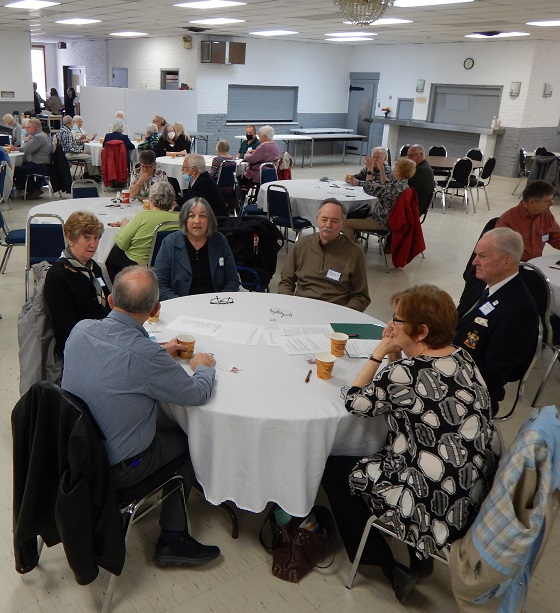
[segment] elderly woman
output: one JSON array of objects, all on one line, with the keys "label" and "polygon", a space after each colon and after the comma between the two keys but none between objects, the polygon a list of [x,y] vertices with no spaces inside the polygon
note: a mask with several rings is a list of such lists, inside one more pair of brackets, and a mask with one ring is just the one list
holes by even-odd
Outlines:
[{"label": "elderly woman", "polygon": [[[379,343],[345,395],[346,410],[360,417],[384,416],[389,430],[384,449],[368,457],[329,457],[322,481],[349,558],[353,561],[366,522],[372,513],[413,546],[409,548],[411,560],[410,568],[396,562],[387,543],[378,530],[372,529],[361,559],[364,564],[379,565],[393,587],[397,598],[402,602],[418,579],[430,575],[432,559],[426,557],[464,535],[474,519],[491,484],[498,460],[499,444],[492,418],[489,393],[477,367],[467,352],[451,345],[457,322],[457,313],[451,297],[433,285],[421,285],[396,294],[392,298],[394,313]],[[389,364],[382,368],[382,363],[387,356]]]},{"label": "elderly woman", "polygon": [[82,319],[102,319],[111,311],[106,299],[110,292],[103,278],[102,270],[93,259],[105,226],[91,212],[77,211],[70,215],[64,225],[67,247],[47,272],[44,289],[44,298],[52,319],[56,344],[56,351],[62,355],[66,341],[75,324]]},{"label": "elderly woman", "polygon": [[147,126],[146,134],[143,141],[138,144],[138,149],[141,150],[149,150],[147,149],[155,150],[158,142],[162,135],[159,134],[157,126],[153,123],[152,123]]},{"label": "elderly woman", "polygon": [[45,109],[56,115],[60,114],[63,107],[63,103],[55,87],[50,89],[50,94],[49,98],[45,101]]},{"label": "elderly woman", "polygon": [[109,142],[119,140],[124,143],[127,150],[127,154],[129,157],[129,152],[135,149],[135,145],[131,142],[128,135],[123,133],[124,129],[123,123],[117,120],[111,127],[111,132],[106,134],[103,140],[103,148]]},{"label": "elderly woman", "polygon": [[175,203],[175,193],[172,186],[166,181],[161,181],[151,186],[149,193],[150,208],[139,213],[130,221],[124,217],[120,223],[121,229],[115,238],[115,244],[106,261],[107,269],[112,282],[119,271],[128,266],[139,264],[148,264],[148,261],[155,230],[160,223],[170,221],[176,222],[178,228],[179,213],[171,211]]},{"label": "elderly woman", "polygon": [[139,153],[139,164],[136,165],[132,174],[130,184],[130,198],[132,199],[136,197],[143,198],[147,197],[151,187],[155,184],[161,181],[167,182],[167,176],[164,170],[157,167],[156,160],[156,154],[151,150],[144,150]]},{"label": "elderly woman", "polygon": [[5,114],[2,119],[4,125],[11,129],[12,144],[19,147],[22,143],[22,129],[21,125],[17,122],[12,114]]},{"label": "elderly woman", "polygon": [[154,150],[156,154],[156,157],[160,157],[173,154],[178,155],[187,155],[187,143],[184,135],[177,135],[173,124],[167,124],[163,129],[161,136]]},{"label": "elderly woman", "polygon": [[192,198],[182,207],[179,218],[180,231],[173,233],[164,239],[155,263],[155,269],[160,289],[160,301],[182,296],[206,293],[224,292],[233,292],[238,290],[239,282],[235,261],[226,238],[216,231],[217,221],[208,202],[203,198]]},{"label": "elderly woman", "polygon": [[188,154],[185,158],[182,165],[183,179],[188,185],[187,189],[183,190],[183,196],[177,201],[180,205],[193,198],[204,198],[210,205],[216,217],[221,217],[228,216],[228,209],[223,195],[216,182],[210,175],[206,168],[206,163],[204,157],[198,154]]},{"label": "elderly woman", "polygon": [[191,150],[191,139],[190,135],[186,132],[182,123],[177,121],[172,125],[174,126],[176,135],[175,140],[178,140],[184,138],[185,142],[185,149],[188,154]]},{"label": "elderly woman", "polygon": [[163,116],[159,115],[154,115],[154,117],[152,121],[157,127],[159,133],[161,134],[163,130],[163,129],[167,124],[167,122]]},{"label": "elderly woman", "polygon": [[[368,178],[363,184],[364,191],[368,194],[377,197],[376,203],[372,205],[369,217],[357,219],[348,218],[345,223],[342,232],[354,241],[360,230],[383,230],[388,228],[388,218],[392,208],[398,198],[408,187],[408,180],[415,174],[416,166],[414,162],[406,158],[399,158],[393,167],[392,180],[388,180],[383,163],[375,162],[372,157],[366,156],[366,165],[368,172]],[[371,179],[371,173],[374,166],[378,169],[381,180],[381,184],[374,183]]]},{"label": "elderly woman", "polygon": [[209,170],[210,174],[214,179],[218,179],[219,170],[222,162],[228,160],[234,160],[230,153],[230,145],[228,141],[223,139],[219,139],[216,145],[216,156],[213,158],[210,171]]}]

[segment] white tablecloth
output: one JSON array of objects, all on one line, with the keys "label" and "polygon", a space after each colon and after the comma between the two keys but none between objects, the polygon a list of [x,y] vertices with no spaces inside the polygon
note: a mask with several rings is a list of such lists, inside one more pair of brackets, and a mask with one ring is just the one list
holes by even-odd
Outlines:
[{"label": "white tablecloth", "polygon": [[[108,226],[109,222],[120,221],[123,217],[132,218],[143,209],[142,203],[135,202],[130,205],[108,206],[114,204],[108,196],[101,198],[61,199],[40,204],[31,208],[28,215],[51,213],[59,215],[65,221],[73,211],[88,211],[94,214],[103,222],[105,229],[98,246],[94,259],[99,262],[105,262],[115,242],[115,238],[120,228]],[[48,217],[42,223],[54,223]],[[40,219],[36,221],[41,223]]]},{"label": "white tablecloth", "polygon": [[[331,455],[364,455],[379,450],[385,442],[387,429],[383,418],[363,419],[347,413],[340,395],[340,385],[350,384],[363,365],[363,359],[337,358],[331,380],[325,381],[316,378],[316,367],[307,363],[303,356],[288,355],[280,347],[268,347],[263,337],[254,346],[226,343],[198,333],[195,352],[213,352],[218,365],[232,365],[241,369],[239,373],[232,373],[218,368],[214,392],[208,404],[200,407],[167,406],[163,409],[176,419],[189,436],[189,446],[195,472],[208,500],[214,504],[231,499],[241,508],[256,512],[261,512],[269,501],[274,501],[292,515],[302,516],[308,513],[314,502],[327,457]],[[160,317],[158,339],[167,341],[178,333],[165,327],[179,315],[222,321],[241,322],[277,329],[278,325],[325,324],[340,322],[379,323],[375,319],[347,308],[315,300],[275,294],[241,292],[231,294],[235,304],[209,304],[213,296],[208,294],[163,301]],[[271,318],[270,308],[288,310],[293,316]],[[313,372],[308,384],[304,381],[310,368]]]},{"label": "white tablecloth", "polygon": [[26,155],[22,152],[17,152],[15,151],[8,154],[11,161],[13,167],[23,164],[24,155]]},{"label": "white tablecloth", "polygon": [[339,200],[350,211],[364,203],[373,204],[377,199],[365,193],[362,187],[356,186],[351,186],[343,181],[334,181],[324,182],[317,180],[285,180],[261,185],[257,199],[257,205],[267,211],[266,196],[267,185],[274,184],[285,186],[289,193],[293,215],[306,218],[314,224],[320,204],[324,199],[333,197]]},{"label": "white tablecloth", "polygon": [[[84,148],[85,152],[89,152],[92,157],[92,165],[95,166],[101,167],[101,153],[103,145],[97,141],[93,141],[84,144]],[[135,145],[135,149],[130,151],[130,159],[131,163],[136,164],[139,160],[138,155],[137,142],[131,139],[134,145]]]},{"label": "white tablecloth", "polygon": [[[184,158],[183,156],[174,158],[168,156],[156,157],[156,161],[159,167],[166,172],[167,175],[176,179],[179,183],[181,189],[186,189],[187,185],[183,178],[182,166]],[[248,164],[240,160],[235,160],[237,164],[237,177],[241,175]],[[203,155],[206,163],[206,168],[208,172],[211,169],[212,161],[215,156],[211,155]]]},{"label": "white tablecloth", "polygon": [[555,255],[542,256],[531,260],[529,262],[541,270],[548,279],[552,292],[551,312],[559,316],[560,316],[560,264],[557,263],[560,261],[560,254],[558,253]]}]

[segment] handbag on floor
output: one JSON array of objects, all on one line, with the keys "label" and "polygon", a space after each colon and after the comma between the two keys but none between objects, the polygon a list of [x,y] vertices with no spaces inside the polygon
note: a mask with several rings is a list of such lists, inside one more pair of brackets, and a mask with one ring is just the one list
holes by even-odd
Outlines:
[{"label": "handbag on floor", "polygon": [[[318,566],[319,562],[334,548],[335,534],[335,527],[334,520],[329,509],[318,505],[314,506],[308,516],[303,519],[298,517],[292,517],[289,522],[281,526],[276,522],[275,512],[281,508],[275,504],[271,508],[264,521],[259,534],[259,540],[264,549],[273,555],[272,568],[272,574],[282,580],[297,583],[315,567],[320,568],[328,568],[334,560],[334,553],[331,561],[325,566]],[[268,525],[271,532],[271,540],[269,545],[264,540],[263,535],[264,529]]]}]

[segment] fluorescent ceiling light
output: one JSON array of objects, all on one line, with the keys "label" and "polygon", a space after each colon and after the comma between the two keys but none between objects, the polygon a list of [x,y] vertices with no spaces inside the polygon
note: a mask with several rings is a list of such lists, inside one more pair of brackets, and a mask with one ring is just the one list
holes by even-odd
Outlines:
[{"label": "fluorescent ceiling light", "polygon": [[120,32],[110,33],[111,36],[124,37],[135,37],[148,36],[148,33],[129,31],[122,31],[124,32]]},{"label": "fluorescent ceiling light", "polygon": [[101,20],[97,19],[79,18],[71,18],[69,19],[59,20],[55,22],[59,24],[74,25],[85,25],[95,23],[101,23]]},{"label": "fluorescent ceiling light", "polygon": [[326,41],[331,42],[357,42],[370,41],[374,40],[372,38],[368,38],[364,36],[351,36],[347,37],[343,37],[329,38],[325,39]]},{"label": "fluorescent ceiling light", "polygon": [[46,34],[46,32],[44,31],[39,31],[37,32],[31,32],[30,36],[41,35]]},{"label": "fluorescent ceiling light", "polygon": [[527,22],[526,25],[545,27],[551,27],[560,26],[560,20],[549,20],[547,21],[543,21]]},{"label": "fluorescent ceiling light", "polygon": [[58,2],[54,2],[43,0],[21,0],[5,5],[6,8],[17,8],[35,10],[61,4]]},{"label": "fluorescent ceiling light", "polygon": [[[413,21],[408,19],[392,18],[381,18],[368,25],[394,25],[404,23],[413,23]],[[349,25],[353,23],[350,21],[344,21],[343,24]]]},{"label": "fluorescent ceiling light", "polygon": [[489,40],[497,38],[512,37],[529,36],[529,33],[519,32],[502,32],[491,37],[487,35],[481,34],[473,34],[465,35],[465,37],[469,38],[484,39]]},{"label": "fluorescent ceiling light", "polygon": [[210,18],[206,19],[196,20],[189,21],[189,23],[195,24],[210,25],[223,25],[228,24],[246,22],[242,19],[238,19],[224,18],[218,17],[216,18]]},{"label": "fluorescent ceiling light", "polygon": [[455,4],[468,2],[472,2],[475,0],[396,0],[394,4],[395,7],[412,8],[426,6],[446,5],[451,4]]},{"label": "fluorescent ceiling light", "polygon": [[271,30],[267,31],[258,31],[250,32],[249,34],[253,35],[264,36],[274,36],[289,35],[296,34],[300,33],[296,31],[280,30]]},{"label": "fluorescent ceiling light", "polygon": [[199,0],[201,1],[188,2],[177,4],[172,5],[178,7],[185,8],[204,9],[208,9],[221,8],[235,6],[246,5],[246,2],[241,2],[230,0]]},{"label": "fluorescent ceiling light", "polygon": [[333,32],[329,33],[325,33],[324,36],[331,37],[357,37],[362,38],[368,36],[375,36],[378,34],[371,32]]}]

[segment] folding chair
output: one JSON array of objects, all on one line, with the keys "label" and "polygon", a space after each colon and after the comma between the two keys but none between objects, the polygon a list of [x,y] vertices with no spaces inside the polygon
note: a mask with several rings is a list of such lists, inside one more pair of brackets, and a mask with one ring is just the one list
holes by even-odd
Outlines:
[{"label": "folding chair", "polygon": [[[288,250],[289,242],[296,242],[304,229],[311,228],[315,234],[315,226],[308,219],[298,216],[293,216],[291,206],[288,190],[284,186],[272,184],[267,185],[267,211],[268,219],[275,225],[284,228],[284,239],[286,243],[287,252]],[[295,240],[288,239],[288,229],[290,229],[295,232]]]},{"label": "folding chair", "polygon": [[408,144],[402,146],[399,152],[399,157],[406,157],[407,154],[409,149],[412,145]]},{"label": "folding chair", "polygon": [[25,241],[26,233],[25,229],[10,230],[0,210],[0,229],[4,234],[4,238],[0,237],[0,245],[6,249],[0,265],[0,274],[4,273],[8,263],[12,250],[14,246],[25,246]]},{"label": "folding chair", "polygon": [[165,237],[179,230],[179,226],[177,221],[164,221],[157,225],[154,231],[148,262],[148,266],[152,269],[155,265],[155,262],[162,243]]},{"label": "folding chair", "polygon": [[441,192],[443,211],[445,214],[445,197],[453,188],[458,194],[458,190],[463,190],[463,198],[466,213],[468,214],[468,209],[469,199],[468,194],[470,194],[473,210],[474,213],[476,210],[470,184],[470,176],[472,172],[472,160],[466,157],[457,160],[454,165],[448,179],[436,181],[437,191]]},{"label": "folding chair", "polygon": [[79,199],[82,198],[94,198],[99,197],[98,185],[94,180],[90,179],[78,179],[72,182],[71,191],[71,197]]},{"label": "folding chair", "polygon": [[490,184],[492,174],[496,165],[496,159],[493,157],[489,157],[486,161],[478,177],[475,175],[471,175],[470,180],[470,184],[471,188],[476,187],[477,191],[477,203],[479,199],[479,189],[483,189],[485,195],[488,211],[490,209],[486,187]]},{"label": "folding chair", "polygon": [[518,174],[519,180],[511,195],[514,195],[518,188],[524,178],[527,179],[528,177],[528,173],[526,161],[527,157],[526,152],[522,147],[519,151],[519,165]]},{"label": "folding chair", "polygon": [[236,175],[237,171],[237,163],[233,160],[223,160],[220,165],[216,182],[222,193],[228,207],[228,212],[237,212],[240,206],[239,191]]}]

